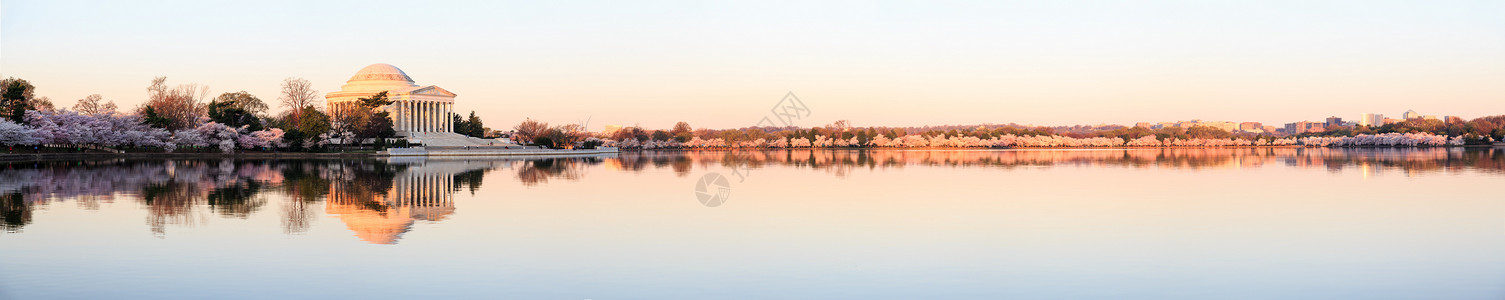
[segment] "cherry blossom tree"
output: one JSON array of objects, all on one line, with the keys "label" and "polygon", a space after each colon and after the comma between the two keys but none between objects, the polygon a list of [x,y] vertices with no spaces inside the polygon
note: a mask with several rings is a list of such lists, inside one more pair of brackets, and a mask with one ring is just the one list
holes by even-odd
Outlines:
[{"label": "cherry blossom tree", "polygon": [[8,120],[0,119],[0,145],[12,146],[23,145],[34,145],[40,143],[41,139],[34,134],[36,130]]},{"label": "cherry blossom tree", "polygon": [[60,145],[88,145],[108,147],[125,146],[148,147],[165,147],[170,135],[165,129],[153,128],[143,123],[139,116],[122,114],[112,111],[107,111],[93,115],[86,115],[73,111],[64,109],[48,111],[28,111],[26,118],[28,124],[34,129],[33,134],[41,144]]}]

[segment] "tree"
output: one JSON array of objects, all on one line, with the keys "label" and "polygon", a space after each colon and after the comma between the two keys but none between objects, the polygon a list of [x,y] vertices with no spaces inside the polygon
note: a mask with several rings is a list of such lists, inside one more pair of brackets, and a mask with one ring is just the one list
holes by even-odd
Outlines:
[{"label": "tree", "polygon": [[33,98],[26,102],[28,107],[29,107],[33,110],[49,111],[54,110],[54,105],[49,97],[43,96]]},{"label": "tree", "polygon": [[473,137],[484,138],[486,134],[485,129],[480,119],[473,110],[468,117],[463,119],[457,114],[451,114],[452,123],[455,133]]},{"label": "tree", "polygon": [[[283,129],[288,132],[297,131],[306,134],[314,135],[326,133],[331,129],[331,120],[330,116],[316,108],[310,106],[294,111],[284,111],[275,118],[271,118],[268,122],[275,127]],[[299,120],[295,119],[294,115],[301,115],[303,119]]]},{"label": "tree", "polygon": [[651,140],[662,141],[668,141],[675,137],[667,131],[661,130],[654,130],[650,136]]},{"label": "tree", "polygon": [[547,146],[551,148],[562,149],[572,146],[578,142],[584,141],[587,137],[582,126],[575,124],[569,124],[546,129],[534,139],[540,145]]},{"label": "tree", "polygon": [[555,141],[563,143],[560,145],[572,145],[584,141],[591,136],[584,126],[577,124],[569,124],[558,127],[565,134],[565,138]]},{"label": "tree", "polygon": [[285,79],[282,85],[279,100],[286,110],[292,112],[293,123],[300,123],[304,108],[317,107],[319,97],[309,81],[301,78],[295,78],[291,77]]},{"label": "tree", "polygon": [[165,75],[154,79],[148,88],[149,98],[140,110],[144,114],[145,107],[151,107],[157,115],[169,121],[165,128],[174,131],[198,127],[198,118],[204,116],[206,108],[202,101],[208,91],[208,87],[195,84],[178,85],[172,88],[167,88]]},{"label": "tree", "polygon": [[459,114],[453,113],[448,113],[450,121],[453,134],[454,133],[469,136],[466,133],[466,125],[465,120],[461,118]]},{"label": "tree", "polygon": [[393,103],[393,101],[389,99],[388,91],[383,91],[369,97],[359,98],[358,101],[360,101],[361,105],[369,109],[374,109],[389,105]]},{"label": "tree", "polygon": [[1207,126],[1192,126],[1186,129],[1186,134],[1192,138],[1211,139],[1224,139],[1229,138],[1233,135],[1225,130],[1219,128]]},{"label": "tree", "polygon": [[143,123],[155,128],[166,128],[171,124],[171,120],[164,117],[157,113],[153,107],[147,106],[142,109],[141,114],[143,117]]},{"label": "tree", "polygon": [[41,141],[34,132],[35,130],[14,122],[4,119],[0,119],[0,145],[10,146],[21,145],[30,145],[38,143]]},{"label": "tree", "polygon": [[475,111],[471,111],[464,125],[465,135],[481,138],[486,137],[486,131],[481,119],[476,115]]},{"label": "tree", "polygon": [[[830,131],[831,131],[832,135],[839,139],[847,138],[846,135],[847,130],[851,129],[850,121],[846,120],[839,120],[827,126]],[[950,136],[956,136],[959,134],[954,134]]]},{"label": "tree", "polygon": [[694,136],[692,132],[692,127],[686,122],[681,121],[681,122],[676,123],[670,133],[676,141],[682,143],[687,141]]},{"label": "tree", "polygon": [[514,127],[515,134],[513,138],[520,143],[530,143],[534,142],[536,138],[543,135],[549,128],[548,123],[533,120],[529,118]]},{"label": "tree", "polygon": [[265,111],[265,104],[249,93],[242,91],[233,93],[225,93],[217,97],[208,104],[207,113],[211,121],[237,128],[244,126],[251,131],[258,131],[262,129],[261,120],[253,110],[259,104],[261,110]]},{"label": "tree", "polygon": [[361,140],[375,138],[379,141],[395,136],[395,132],[389,112],[383,111],[377,109],[394,103],[388,98],[388,92],[384,91],[371,96],[358,99],[360,105],[347,115],[347,120],[342,120],[342,126],[346,126],[347,131],[354,133],[356,138]]},{"label": "tree", "polygon": [[625,127],[612,133],[608,138],[619,141],[625,141],[631,139],[639,141],[647,141],[650,137],[650,133],[637,126],[633,126],[629,127]]},{"label": "tree", "polygon": [[[331,128],[331,121],[329,116],[313,106],[306,106],[301,109],[294,111],[287,111],[277,118],[275,123],[278,128],[282,128],[285,132],[284,139],[288,141],[292,147],[297,148],[309,146],[314,144],[308,140],[329,132]],[[293,117],[296,115],[302,116],[301,118]]]},{"label": "tree", "polygon": [[35,109],[30,106],[34,93],[35,87],[25,80],[16,78],[8,78],[0,81],[0,116],[17,123],[23,123],[26,110]]},{"label": "tree", "polygon": [[27,123],[36,129],[32,134],[44,144],[91,145],[110,147],[129,145],[147,147],[157,147],[172,148],[166,144],[170,135],[165,129],[148,127],[139,116],[118,114],[111,112],[94,115],[86,115],[67,110],[43,111],[34,110],[27,113]]},{"label": "tree", "polygon": [[210,101],[213,102],[226,102],[230,103],[228,107],[239,109],[259,117],[265,115],[269,108],[267,104],[257,97],[244,91],[229,93],[224,93]]},{"label": "tree", "polygon": [[101,104],[102,96],[99,94],[93,94],[79,100],[73,107],[73,110],[86,115],[96,115],[111,112],[115,112],[117,108],[113,101]]}]

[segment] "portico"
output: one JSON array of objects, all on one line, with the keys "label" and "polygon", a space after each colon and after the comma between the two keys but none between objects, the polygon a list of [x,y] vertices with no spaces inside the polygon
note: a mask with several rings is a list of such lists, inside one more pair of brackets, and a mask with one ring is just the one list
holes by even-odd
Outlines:
[{"label": "portico", "polygon": [[410,137],[426,133],[448,133],[453,131],[450,115],[455,111],[453,107],[456,94],[434,85],[419,86],[404,72],[394,66],[386,64],[373,64],[362,69],[343,85],[340,91],[328,93],[326,97],[332,110],[354,107],[359,104],[359,99],[371,96],[384,91],[388,92],[388,97],[393,103],[380,109],[389,113],[393,122],[393,128],[399,136]]}]

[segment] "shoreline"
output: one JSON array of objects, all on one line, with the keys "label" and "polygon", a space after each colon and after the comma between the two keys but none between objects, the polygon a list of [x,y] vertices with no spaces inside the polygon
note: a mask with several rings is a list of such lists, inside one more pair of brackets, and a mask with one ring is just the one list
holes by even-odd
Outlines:
[{"label": "shoreline", "polygon": [[475,157],[479,156],[496,157],[597,155],[618,153],[618,150],[564,150],[550,149],[546,151],[533,149],[525,151],[510,151],[506,152],[486,151],[477,151],[473,154],[462,151],[449,151],[425,154],[399,153],[389,153],[385,151],[358,152],[262,152],[208,153],[178,153],[136,152],[114,153],[106,152],[42,153],[0,153],[0,162],[79,159],[130,159],[153,158],[176,159],[194,158],[201,159],[343,159],[431,157],[429,158],[460,156]]},{"label": "shoreline", "polygon": [[1437,146],[1373,146],[1351,147],[1323,147],[1296,145],[1281,145],[1277,146],[1172,146],[1150,147],[1006,147],[1002,148],[982,147],[851,147],[829,148],[671,148],[649,149],[626,149],[622,151],[727,151],[748,150],[755,151],[778,150],[896,150],[900,151],[923,150],[989,151],[1004,150],[1141,150],[1164,149],[1285,149],[1293,148],[1298,149],[1409,149],[1458,148],[1498,148],[1503,146],[1479,145]]},{"label": "shoreline", "polygon": [[61,159],[91,159],[114,158],[251,158],[255,159],[270,158],[364,158],[382,156],[374,153],[326,153],[304,152],[263,152],[241,153],[152,153],[146,152],[124,153],[82,152],[78,153],[0,153],[0,161],[56,160]]},{"label": "shoreline", "polygon": [[247,152],[225,153],[164,153],[142,152],[113,153],[101,152],[56,153],[0,153],[0,161],[56,160],[61,159],[139,158],[224,158],[247,159],[320,159],[345,158],[410,157],[472,156],[536,156],[559,155],[591,155],[622,152],[673,151],[767,151],[790,150],[870,150],[921,151],[937,150],[958,151],[1038,150],[1144,150],[1167,149],[1351,149],[1423,149],[1444,148],[1487,149],[1501,147],[1492,145],[1439,146],[1431,147],[1311,147],[1292,145],[1282,146],[1234,146],[1212,147],[1025,147],[1001,148],[935,147],[896,148],[890,147],[807,148],[730,148],[688,149],[684,148],[662,149],[621,149],[617,151],[591,151],[577,152],[532,151],[515,153],[484,153],[464,154],[452,153],[428,155],[394,154],[375,152],[346,152],[334,153],[312,152]]}]

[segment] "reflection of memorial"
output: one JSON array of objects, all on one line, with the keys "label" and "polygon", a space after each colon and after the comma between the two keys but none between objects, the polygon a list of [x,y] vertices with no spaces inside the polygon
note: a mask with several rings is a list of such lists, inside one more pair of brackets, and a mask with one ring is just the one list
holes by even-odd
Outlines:
[{"label": "reflection of memorial", "polygon": [[337,216],[361,240],[375,244],[394,244],[418,221],[438,222],[455,212],[454,193],[464,185],[478,184],[464,180],[467,175],[495,168],[498,162],[412,158],[398,158],[379,165],[378,169],[356,169],[335,173],[337,177],[330,186],[330,192],[326,205],[326,213]]}]

